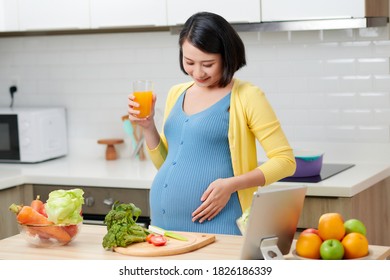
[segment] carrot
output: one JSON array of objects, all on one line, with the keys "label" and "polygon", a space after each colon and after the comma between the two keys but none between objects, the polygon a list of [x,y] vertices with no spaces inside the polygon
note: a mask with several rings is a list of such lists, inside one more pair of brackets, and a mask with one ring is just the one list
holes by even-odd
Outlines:
[{"label": "carrot", "polygon": [[17,221],[21,224],[25,224],[44,225],[53,224],[53,222],[48,221],[47,217],[41,214],[33,208],[30,206],[22,206],[14,204],[12,204],[9,209],[13,212],[17,214]]},{"label": "carrot", "polygon": [[[55,226],[53,222],[48,221],[47,217],[46,217],[38,212],[30,206],[23,206],[12,204],[9,208],[11,211],[17,214],[17,220],[20,224],[25,225],[34,225],[34,227],[31,227],[31,233],[35,232],[39,234],[40,232],[44,236],[50,235],[49,236],[58,240],[65,243],[70,241],[71,239],[70,235],[60,226]],[[44,226],[46,225],[53,225],[51,226]]]},{"label": "carrot", "polygon": [[43,207],[43,203],[40,199],[40,197],[38,194],[35,200],[32,200],[31,204],[30,206],[34,209],[39,212],[42,207]]},{"label": "carrot", "polygon": [[40,230],[36,230],[36,228],[32,227],[28,227],[27,229],[29,233],[31,236],[35,236],[37,235],[40,237],[38,238],[45,239],[50,239],[51,237],[50,235],[43,232],[38,231]]},{"label": "carrot", "polygon": [[50,225],[52,226],[35,226],[28,229],[33,229],[33,231],[37,232],[40,237],[45,238],[51,237],[56,239],[60,242],[63,243],[67,243],[71,241],[71,236],[64,230],[62,226]]},{"label": "carrot", "polygon": [[40,201],[40,197],[41,196],[37,195],[36,199],[32,201],[30,206],[41,214],[47,217],[46,211],[45,209],[45,205],[41,199]]}]

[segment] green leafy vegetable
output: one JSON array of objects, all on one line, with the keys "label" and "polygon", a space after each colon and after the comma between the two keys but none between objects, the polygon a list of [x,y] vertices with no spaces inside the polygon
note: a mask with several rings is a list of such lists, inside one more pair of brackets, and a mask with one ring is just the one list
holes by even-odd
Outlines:
[{"label": "green leafy vegetable", "polygon": [[107,234],[104,236],[102,244],[105,249],[111,249],[115,247],[125,247],[133,243],[145,241],[149,231],[137,224],[136,222],[138,218],[141,214],[141,209],[137,207],[132,203],[124,204],[115,203],[112,208],[106,216],[104,222],[107,227]]},{"label": "green leafy vegetable", "polygon": [[53,191],[50,193],[48,199],[46,203],[45,209],[48,216],[48,220],[56,224],[76,224],[83,221],[81,214],[82,206],[84,204],[84,200],[83,196],[84,192],[83,190],[76,188],[78,189],[64,190],[62,189]]},{"label": "green leafy vegetable", "polygon": [[238,218],[236,222],[243,236],[245,234],[250,212],[250,208],[248,208],[243,212],[242,216]]}]

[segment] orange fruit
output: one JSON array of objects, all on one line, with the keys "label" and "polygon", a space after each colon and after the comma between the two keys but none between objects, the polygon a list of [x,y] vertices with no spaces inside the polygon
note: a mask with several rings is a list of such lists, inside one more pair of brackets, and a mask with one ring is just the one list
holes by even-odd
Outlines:
[{"label": "orange fruit", "polygon": [[316,259],[320,259],[320,247],[322,243],[322,240],[317,234],[308,232],[310,233],[302,233],[300,234],[296,243],[296,253],[300,256],[305,258]]},{"label": "orange fruit", "polygon": [[339,240],[341,241],[345,235],[345,231],[344,222],[342,215],[338,213],[326,213],[321,216],[319,220],[318,227],[319,236],[320,236],[322,240],[334,239]]},{"label": "orange fruit", "polygon": [[345,236],[342,240],[342,244],[344,247],[344,252],[345,250],[344,257],[346,259],[352,259],[364,257],[368,255],[369,251],[369,244],[367,239],[363,234],[355,232],[353,232],[346,235]]}]

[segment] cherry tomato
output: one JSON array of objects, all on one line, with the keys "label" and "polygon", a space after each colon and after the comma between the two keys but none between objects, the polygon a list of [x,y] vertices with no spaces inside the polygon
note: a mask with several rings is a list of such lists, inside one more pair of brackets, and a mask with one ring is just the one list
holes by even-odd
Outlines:
[{"label": "cherry tomato", "polygon": [[167,239],[164,236],[160,235],[155,235],[150,238],[151,243],[156,246],[163,246],[167,243]]},{"label": "cherry tomato", "polygon": [[152,243],[151,240],[152,237],[155,236],[153,233],[151,233],[146,237],[146,241],[150,244]]}]

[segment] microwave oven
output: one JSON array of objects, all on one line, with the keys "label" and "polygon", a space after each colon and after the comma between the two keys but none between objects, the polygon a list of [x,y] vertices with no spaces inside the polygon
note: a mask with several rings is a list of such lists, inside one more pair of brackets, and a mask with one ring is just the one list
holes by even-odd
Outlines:
[{"label": "microwave oven", "polygon": [[60,157],[66,155],[68,150],[67,141],[66,112],[64,108],[0,108],[0,162],[17,163],[33,163],[40,162]]}]

